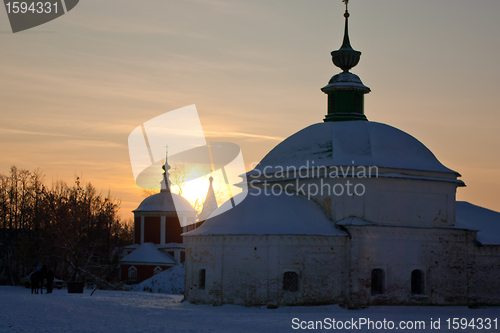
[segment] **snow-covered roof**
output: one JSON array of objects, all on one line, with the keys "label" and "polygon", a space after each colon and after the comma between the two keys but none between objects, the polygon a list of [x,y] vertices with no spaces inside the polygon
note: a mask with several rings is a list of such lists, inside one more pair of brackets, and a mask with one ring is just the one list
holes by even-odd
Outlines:
[{"label": "snow-covered roof", "polygon": [[264,157],[258,166],[247,174],[255,176],[261,173],[271,174],[281,171],[278,167],[293,167],[297,169],[307,166],[311,167],[350,166],[372,166],[401,169],[418,170],[459,174],[441,164],[430,150],[414,137],[394,127],[380,123],[368,121],[346,121],[342,122],[329,122],[314,124],[292,135],[279,144]]},{"label": "snow-covered roof", "polygon": [[347,226],[370,226],[377,225],[374,223],[358,217],[351,216],[343,219],[337,222],[336,221],[336,225]]},{"label": "snow-covered roof", "polygon": [[177,248],[185,248],[185,245],[182,243],[168,243],[164,245],[159,245],[158,248],[160,249]]},{"label": "snow-covered roof", "polygon": [[[329,219],[321,206],[313,200],[309,200],[302,195],[282,193],[278,195],[272,195],[268,192],[253,190],[241,193],[234,197],[234,202],[242,202],[231,209],[231,199],[219,207],[205,223],[193,231],[183,234],[185,236],[237,234],[238,235],[248,234],[263,235],[318,235],[343,236],[348,235],[336,227],[333,222]],[[224,212],[219,214],[217,210],[221,210]],[[237,197],[244,197],[243,201]]]},{"label": "snow-covered roof", "polygon": [[158,250],[156,246],[152,243],[144,243],[139,247],[131,253],[123,258],[120,262],[122,263],[130,263],[137,264],[139,263],[148,264],[169,265],[176,264],[176,261],[170,256]]},{"label": "snow-covered roof", "polygon": [[153,211],[170,212],[168,211],[187,212],[196,212],[195,210],[185,198],[174,193],[166,192],[161,192],[150,196],[143,200],[139,206],[134,212]]},{"label": "snow-covered roof", "polygon": [[473,230],[477,230],[478,231],[476,240],[484,245],[500,245],[500,212],[498,212],[491,210],[462,201],[456,201],[456,220],[455,227]]}]

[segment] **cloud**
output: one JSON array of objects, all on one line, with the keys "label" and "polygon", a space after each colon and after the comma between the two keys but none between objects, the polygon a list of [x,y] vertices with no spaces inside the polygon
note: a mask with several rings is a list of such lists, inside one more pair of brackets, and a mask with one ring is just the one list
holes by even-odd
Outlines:
[{"label": "cloud", "polygon": [[127,147],[123,144],[121,144],[113,142],[106,141],[90,140],[67,140],[69,141],[65,141],[70,145],[75,145],[88,147],[105,148],[116,148]]},{"label": "cloud", "polygon": [[272,136],[256,134],[249,133],[235,132],[214,132],[204,131],[205,134],[220,137],[242,137],[267,140],[280,141],[282,141],[286,138],[282,137]]},{"label": "cloud", "polygon": [[0,131],[4,134],[25,135],[47,136],[60,137],[76,137],[74,136],[65,134],[55,133],[41,132],[37,131],[23,130],[12,129],[4,128],[0,128]]}]

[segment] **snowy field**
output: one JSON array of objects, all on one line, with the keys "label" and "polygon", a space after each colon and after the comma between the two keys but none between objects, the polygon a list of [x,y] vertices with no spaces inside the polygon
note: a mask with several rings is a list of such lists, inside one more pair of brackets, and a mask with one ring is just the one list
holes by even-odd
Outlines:
[{"label": "snowy field", "polygon": [[[425,321],[426,328],[412,331],[419,332],[499,332],[499,329],[481,330],[469,328],[465,329],[449,330],[445,327],[447,318],[500,318],[500,308],[472,309],[465,307],[374,307],[360,310],[348,310],[335,306],[297,307],[286,307],[275,309],[245,307],[228,305],[220,306],[194,305],[182,301],[182,295],[172,295],[137,292],[96,291],[92,297],[89,289],[83,294],[68,294],[66,290],[54,290],[54,294],[31,295],[30,290],[22,287],[11,287],[1,286],[0,291],[0,332],[156,332],[298,332],[291,327],[293,318],[303,321],[322,321],[326,318],[333,318],[337,321],[350,321],[365,318],[374,321],[386,319],[395,322],[396,326],[401,321]],[[428,322],[441,317],[441,330],[431,329]],[[354,329],[347,332],[387,332],[387,329],[371,329]],[[346,332],[337,328],[336,332]]]}]

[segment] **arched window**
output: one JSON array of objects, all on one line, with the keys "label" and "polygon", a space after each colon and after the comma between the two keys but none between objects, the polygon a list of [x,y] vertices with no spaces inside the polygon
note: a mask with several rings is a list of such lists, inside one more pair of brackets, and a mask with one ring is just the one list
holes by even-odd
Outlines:
[{"label": "arched window", "polygon": [[384,270],[380,269],[373,269],[371,273],[371,295],[376,295],[383,294],[384,292],[384,285],[385,275]]},{"label": "arched window", "polygon": [[299,277],[297,273],[292,271],[288,271],[283,274],[283,290],[286,291],[294,292],[298,291],[299,287]]},{"label": "arched window", "polygon": [[416,269],[418,270],[413,270],[411,274],[411,293],[414,295],[424,295],[425,293],[425,281],[424,277],[425,277],[424,273],[422,270]]},{"label": "arched window", "polygon": [[206,270],[204,269],[200,269],[199,272],[199,285],[198,289],[205,289],[206,277]]},{"label": "arched window", "polygon": [[156,275],[162,272],[162,270],[160,266],[157,266],[154,270],[154,275]]},{"label": "arched window", "polygon": [[137,269],[133,266],[131,266],[128,271],[128,277],[129,281],[134,282],[137,280]]}]

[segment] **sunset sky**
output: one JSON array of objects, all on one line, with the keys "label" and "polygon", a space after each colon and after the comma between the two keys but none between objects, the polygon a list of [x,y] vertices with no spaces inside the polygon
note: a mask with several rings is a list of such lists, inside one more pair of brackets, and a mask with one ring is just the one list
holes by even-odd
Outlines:
[{"label": "sunset sky", "polygon": [[[12,34],[4,8],[0,10],[0,152],[0,173],[7,174],[11,165],[32,170],[38,168],[45,173],[47,184],[60,179],[70,182],[78,175],[121,200],[121,215],[127,219],[143,198],[143,191],[135,185],[126,141],[131,131],[144,122],[166,112],[195,103],[208,141],[229,141],[240,145],[246,166],[259,161],[280,141],[310,124],[321,122],[326,112],[326,96],[320,90],[339,69],[332,64],[330,54],[342,44],[344,6],[340,0],[140,0],[82,0],[71,12],[47,24],[16,34]],[[497,192],[500,186],[500,100],[498,91],[500,74],[500,0],[381,0],[373,1],[351,0],[350,36],[353,48],[363,52],[359,65],[353,70],[372,91],[365,99],[365,112],[369,120],[392,125],[416,137],[428,147],[444,165],[460,173],[467,187],[458,189],[457,198],[500,211]]]}]

